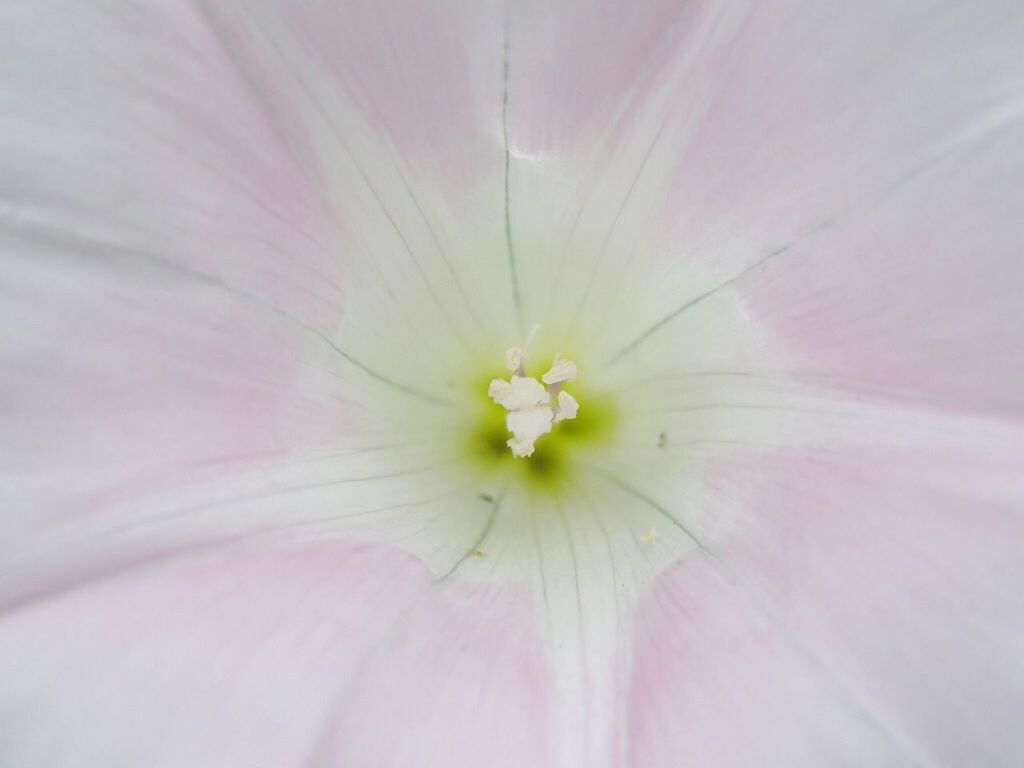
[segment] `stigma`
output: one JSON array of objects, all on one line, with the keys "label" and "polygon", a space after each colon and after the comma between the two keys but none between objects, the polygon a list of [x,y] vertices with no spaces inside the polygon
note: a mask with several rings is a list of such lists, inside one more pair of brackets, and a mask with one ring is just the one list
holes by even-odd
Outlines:
[{"label": "stigma", "polygon": [[506,351],[506,367],[513,373],[509,380],[495,378],[489,383],[488,394],[491,399],[506,410],[506,426],[512,437],[506,442],[514,457],[528,457],[534,454],[536,441],[554,428],[559,422],[575,418],[579,409],[579,403],[564,389],[564,385],[575,380],[578,374],[575,364],[556,355],[549,370],[538,379],[527,375],[526,366],[526,349],[513,347]]}]

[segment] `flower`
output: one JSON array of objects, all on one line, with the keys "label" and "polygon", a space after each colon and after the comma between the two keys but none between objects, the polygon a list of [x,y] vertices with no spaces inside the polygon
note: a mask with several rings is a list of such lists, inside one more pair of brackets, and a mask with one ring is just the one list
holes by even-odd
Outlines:
[{"label": "flower", "polygon": [[580,3],[166,2],[8,0],[0,11],[0,142],[4,423],[0,575],[0,764],[22,766],[649,766],[1014,765],[1024,760],[1021,599],[1024,453],[1021,321],[1023,12],[1015,3]]}]

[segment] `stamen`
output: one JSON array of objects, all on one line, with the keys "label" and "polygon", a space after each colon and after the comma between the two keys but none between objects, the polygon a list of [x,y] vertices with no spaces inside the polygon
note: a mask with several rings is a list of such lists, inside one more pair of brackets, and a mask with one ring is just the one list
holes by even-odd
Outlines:
[{"label": "stamen", "polygon": [[550,399],[549,393],[536,379],[519,376],[513,376],[510,381],[499,379],[492,380],[489,386],[488,395],[498,404],[510,411],[516,411],[535,407],[549,403]]},{"label": "stamen", "polygon": [[506,367],[508,370],[522,374],[524,350],[514,347],[508,349],[506,352]]},{"label": "stamen", "polygon": [[506,442],[515,456],[524,457],[533,454],[535,441],[544,434],[550,432],[553,424],[553,409],[547,406],[542,406],[523,410],[511,411],[506,415],[506,425],[509,431],[513,433],[514,437]]},{"label": "stamen", "polygon": [[542,376],[542,380],[546,385],[551,385],[566,381],[574,381],[577,376],[577,369],[574,363],[560,358],[560,354],[557,354],[550,370]]},{"label": "stamen", "polygon": [[573,419],[576,417],[579,407],[578,402],[568,393],[564,391],[559,391],[557,398],[557,405],[554,416],[553,423],[558,424],[560,421]]},{"label": "stamen", "polygon": [[515,373],[510,380],[494,379],[489,383],[488,394],[493,401],[507,410],[506,427],[514,436],[506,442],[515,457],[529,457],[534,453],[536,440],[551,431],[554,424],[575,418],[579,409],[579,404],[571,395],[563,390],[564,384],[575,380],[578,372],[575,364],[556,355],[551,368],[542,378],[547,387],[543,386],[537,379],[525,375],[525,351],[539,327],[535,325],[523,349],[512,347],[506,351],[506,367]]},{"label": "stamen", "polygon": [[522,348],[513,347],[506,350],[506,365],[507,369],[516,373],[520,376],[525,376],[524,360],[529,346],[540,327],[539,325],[534,325]]}]

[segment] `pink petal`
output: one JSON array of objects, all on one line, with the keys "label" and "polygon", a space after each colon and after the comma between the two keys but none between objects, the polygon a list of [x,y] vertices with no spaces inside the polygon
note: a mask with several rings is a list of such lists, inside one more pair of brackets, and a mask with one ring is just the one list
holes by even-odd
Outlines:
[{"label": "pink petal", "polygon": [[[499,119],[502,87],[500,15],[489,4],[379,4],[370,0],[318,1],[296,4],[258,2],[236,7],[218,7],[208,11],[240,67],[256,75],[258,89],[276,118],[297,127],[303,122],[295,105],[316,100],[315,110],[334,111],[334,106],[318,95],[319,78],[328,77],[331,97],[338,97],[347,109],[357,110],[395,153],[398,161],[443,183],[450,194],[459,196],[485,172],[501,163],[501,150],[491,126]],[[295,67],[301,58],[312,66],[308,71]],[[340,122],[340,140],[352,138]]]},{"label": "pink petal", "polygon": [[632,6],[595,0],[573,0],[555,7],[543,2],[513,3],[507,28],[509,89],[509,133],[517,150],[525,153],[571,155],[585,149],[614,123],[629,122],[672,66],[674,56],[684,52],[701,30],[703,19],[714,12],[704,4],[690,4],[659,0]]},{"label": "pink petal", "polygon": [[208,20],[191,7],[67,10],[37,3],[8,4],[2,42],[9,65],[5,71],[7,125],[2,177],[6,193],[18,196],[18,212],[7,234],[78,254],[75,267],[166,270],[167,279],[207,278],[210,290],[223,285],[266,302],[313,324],[337,314],[340,272],[331,247],[332,233],[314,187],[297,164],[292,145],[262,108]]},{"label": "pink petal", "polygon": [[[1024,74],[1018,52],[1024,20],[1015,6],[881,8],[857,4],[809,9],[798,2],[755,8],[729,45],[728,65],[720,70],[711,104],[681,159],[675,190],[663,219],[672,252],[688,254],[687,266],[703,263],[723,282],[742,274],[735,287],[749,303],[760,327],[775,332],[791,357],[790,370],[826,377],[840,386],[890,391],[893,396],[992,412],[1021,413],[1024,402],[1015,381],[1024,369],[1024,354],[1018,341],[1024,273],[1017,251],[1024,240],[1024,218],[1017,193],[1023,173],[1019,91]],[[679,283],[685,300],[702,293]],[[685,333],[685,318],[672,327]]]},{"label": "pink petal", "polygon": [[273,767],[306,763],[478,765],[483,754],[490,764],[503,766],[544,765],[546,694],[537,638],[527,607],[514,593],[492,588],[470,591],[437,583],[415,558],[378,547],[336,541],[234,553],[132,572],[6,615],[0,622],[0,672],[4,680],[5,729],[0,754],[11,765],[237,765]]},{"label": "pink petal", "polygon": [[[1016,727],[1024,692],[1019,666],[1024,630],[1021,596],[1010,586],[1024,565],[1018,544],[1024,531],[1011,499],[973,473],[998,463],[998,450],[993,457],[935,451],[920,456],[835,449],[786,453],[724,464],[707,479],[717,490],[715,503],[704,514],[718,524],[740,513],[743,525],[708,537],[713,556],[685,562],[665,574],[640,612],[632,720],[632,745],[637,765],[668,766],[692,761],[744,765],[905,764],[909,763],[1013,765],[1024,757]],[[1021,477],[1020,461],[995,476]]]},{"label": "pink petal", "polygon": [[284,144],[245,90],[244,82],[204,20],[186,7],[109,11],[14,2],[4,7],[0,46],[5,52],[5,149],[0,160],[0,186],[14,204],[6,210],[0,242],[5,253],[3,323],[10,331],[4,346],[4,465],[17,473],[18,485],[4,494],[13,504],[24,498],[37,515],[70,504],[78,513],[139,489],[176,483],[216,461],[237,461],[280,451],[283,444],[316,442],[323,432],[299,414],[315,403],[321,423],[345,419],[319,392],[302,403],[286,393],[305,372],[300,352],[338,311],[340,295],[338,264],[326,249],[330,233],[316,198]]}]

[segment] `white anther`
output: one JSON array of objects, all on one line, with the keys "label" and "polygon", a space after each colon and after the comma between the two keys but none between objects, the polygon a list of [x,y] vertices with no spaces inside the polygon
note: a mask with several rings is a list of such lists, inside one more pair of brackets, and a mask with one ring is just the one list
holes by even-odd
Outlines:
[{"label": "white anther", "polygon": [[515,373],[509,381],[494,379],[489,383],[488,394],[493,401],[506,409],[506,427],[514,436],[506,442],[515,457],[528,457],[534,453],[536,440],[551,431],[554,424],[560,421],[575,418],[580,406],[571,395],[561,390],[562,383],[576,379],[577,368],[571,361],[563,360],[556,356],[551,368],[542,378],[547,388],[537,379],[523,375],[525,351],[537,329],[535,325],[523,349],[511,348],[506,351],[506,366]]},{"label": "white anther", "polygon": [[570,394],[564,391],[559,391],[557,399],[557,407],[554,412],[554,416],[553,423],[557,424],[561,421],[575,418],[579,409],[579,404]]},{"label": "white anther", "polygon": [[523,365],[524,351],[516,347],[506,349],[506,368],[511,371],[516,372],[520,370]]},{"label": "white anther", "polygon": [[522,348],[516,347],[512,347],[506,350],[506,366],[508,370],[524,375],[526,355],[529,346],[540,327],[539,325],[534,325]]},{"label": "white anther", "polygon": [[494,379],[489,383],[488,395],[495,403],[502,405],[511,396],[512,390],[511,382],[500,379]]},{"label": "white anther", "polygon": [[550,395],[547,391],[535,378],[512,376],[510,383],[500,379],[493,379],[489,387],[488,394],[495,402],[510,411],[515,411],[534,407],[546,404],[550,401]]},{"label": "white anther", "polygon": [[527,456],[532,454],[535,441],[544,434],[550,432],[552,427],[553,411],[548,405],[534,408],[509,412],[506,417],[506,427],[515,437],[508,443],[514,454]]},{"label": "white anther", "polygon": [[559,358],[557,354],[550,370],[542,376],[542,381],[548,385],[553,385],[562,382],[575,380],[578,372],[576,366],[573,362]]},{"label": "white anther", "polygon": [[535,446],[533,441],[524,442],[513,439],[508,440],[506,444],[511,450],[514,457],[523,458],[531,456],[534,452]]}]

